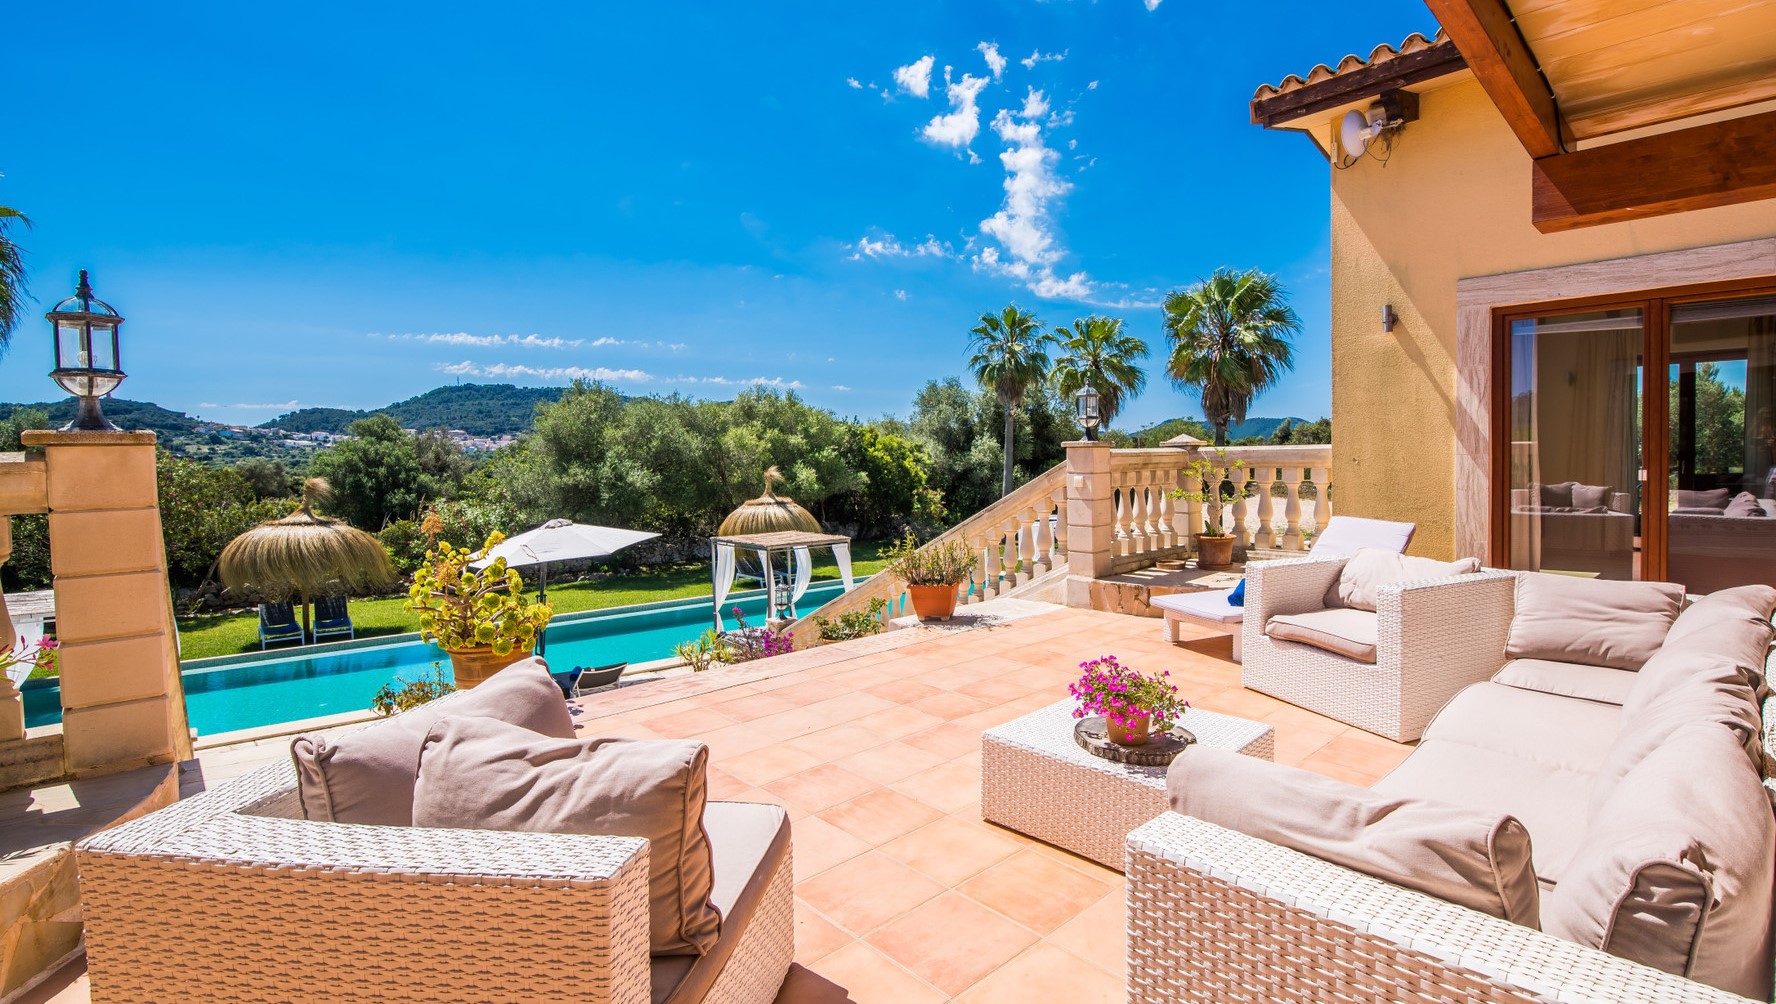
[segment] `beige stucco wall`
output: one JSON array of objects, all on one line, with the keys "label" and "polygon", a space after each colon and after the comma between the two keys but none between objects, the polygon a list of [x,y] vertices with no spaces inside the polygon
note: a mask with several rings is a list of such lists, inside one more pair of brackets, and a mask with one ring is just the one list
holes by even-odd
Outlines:
[{"label": "beige stucco wall", "polygon": [[[1332,335],[1335,501],[1339,513],[1417,522],[1413,553],[1447,558],[1455,553],[1456,383],[1456,284],[1459,279],[1776,236],[1776,200],[1543,236],[1530,224],[1530,160],[1472,77],[1465,75],[1421,93],[1420,119],[1405,128],[1386,167],[1368,159],[1345,171],[1331,170]],[[1383,333],[1380,313],[1390,302],[1401,317],[1392,334]]]}]

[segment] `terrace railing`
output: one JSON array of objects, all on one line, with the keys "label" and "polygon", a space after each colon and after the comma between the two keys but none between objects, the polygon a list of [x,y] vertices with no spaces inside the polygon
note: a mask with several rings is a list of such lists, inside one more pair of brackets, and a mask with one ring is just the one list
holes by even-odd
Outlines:
[{"label": "terrace railing", "polygon": [[[1014,588],[1048,572],[1066,561],[1068,533],[1066,463],[1059,464],[926,543],[923,549],[960,542],[976,557],[972,575],[958,586],[959,603],[976,603],[1002,596]],[[836,597],[792,626],[798,647],[814,643],[814,616],[836,619],[849,612],[867,610],[877,598],[886,602],[878,617],[884,621],[901,615],[909,610],[905,583],[885,573],[874,575],[854,590]]]}]

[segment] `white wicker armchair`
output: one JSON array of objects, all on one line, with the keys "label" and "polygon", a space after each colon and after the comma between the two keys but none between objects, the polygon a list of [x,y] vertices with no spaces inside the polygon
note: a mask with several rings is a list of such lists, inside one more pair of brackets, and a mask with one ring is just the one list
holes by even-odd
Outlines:
[{"label": "white wicker armchair", "polygon": [[1513,610],[1513,573],[1490,571],[1383,586],[1379,591],[1376,663],[1368,664],[1305,644],[1271,639],[1264,630],[1272,615],[1306,613],[1323,608],[1326,591],[1337,580],[1346,557],[1254,563],[1247,568],[1246,615],[1243,624],[1242,685],[1399,742],[1416,741],[1437,711],[1464,686],[1488,679],[1504,665],[1504,647]]},{"label": "white wicker armchair", "polygon": [[1128,1003],[1319,1001],[1411,1001],[1424,1003],[1537,1002],[1746,1004],[1740,997],[1425,895],[1205,821],[1167,812],[1128,835]]},{"label": "white wicker armchair", "polygon": [[[284,762],[88,839],[77,847],[92,995],[95,1004],[190,1002],[277,1004],[300,1001],[457,1002],[547,1001],[646,1004],[650,999],[647,841],[639,838],[355,825],[306,821],[297,802],[293,767]],[[762,1004],[773,1000],[794,954],[791,868],[786,855],[767,885],[761,904],[704,1001]]]}]

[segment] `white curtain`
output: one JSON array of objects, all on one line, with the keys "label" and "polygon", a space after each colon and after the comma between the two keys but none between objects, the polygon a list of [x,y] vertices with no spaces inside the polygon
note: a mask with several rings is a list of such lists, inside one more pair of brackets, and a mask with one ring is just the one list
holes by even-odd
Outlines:
[{"label": "white curtain", "polygon": [[764,623],[768,625],[777,617],[777,595],[774,570],[771,563],[769,551],[764,549],[757,549],[756,553],[759,560],[767,600]]},{"label": "white curtain", "polygon": [[849,593],[854,587],[851,559],[850,542],[832,544],[832,550],[840,572],[845,591]]},{"label": "white curtain", "polygon": [[736,574],[735,548],[731,543],[715,543],[713,557],[714,615],[715,627],[718,632],[725,630],[722,614],[723,606],[731,590]]},{"label": "white curtain", "polygon": [[800,617],[796,606],[808,589],[811,581],[813,564],[809,547],[794,548],[795,566],[793,585],[789,602],[791,617]]}]

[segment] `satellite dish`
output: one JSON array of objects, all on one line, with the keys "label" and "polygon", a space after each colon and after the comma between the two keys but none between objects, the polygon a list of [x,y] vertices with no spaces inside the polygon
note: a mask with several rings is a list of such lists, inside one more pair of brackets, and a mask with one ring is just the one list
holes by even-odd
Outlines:
[{"label": "satellite dish", "polygon": [[1370,136],[1368,129],[1369,124],[1364,112],[1351,110],[1342,119],[1340,134],[1342,147],[1346,155],[1352,157],[1359,157],[1365,152]]}]

